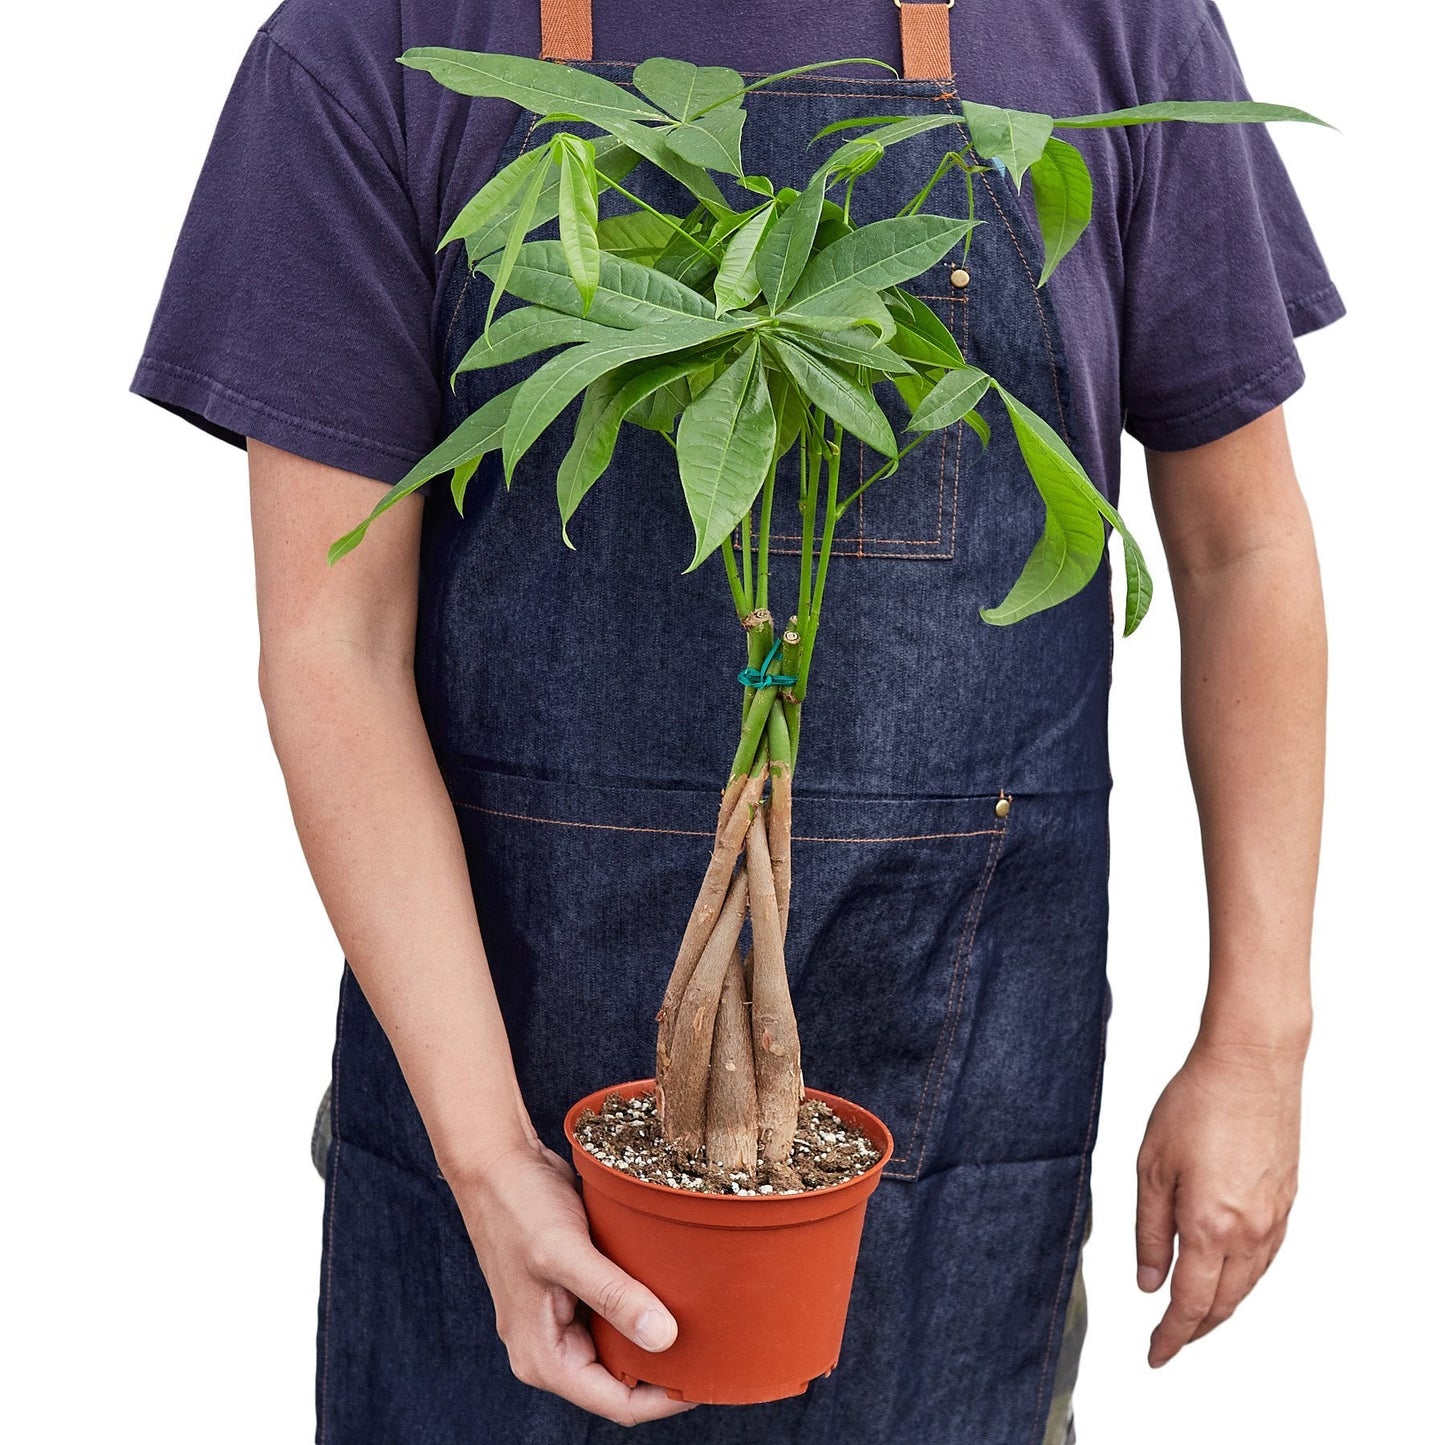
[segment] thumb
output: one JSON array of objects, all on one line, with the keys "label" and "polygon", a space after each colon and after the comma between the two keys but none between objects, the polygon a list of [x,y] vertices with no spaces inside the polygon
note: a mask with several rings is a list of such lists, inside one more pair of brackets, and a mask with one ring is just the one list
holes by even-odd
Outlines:
[{"label": "thumb", "polygon": [[654,1352],[665,1350],[673,1344],[677,1335],[677,1324],[672,1315],[652,1292],[590,1246],[567,1270],[559,1271],[558,1282],[642,1348]]},{"label": "thumb", "polygon": [[1136,1212],[1136,1248],[1138,1285],[1141,1290],[1153,1293],[1163,1284],[1172,1261],[1174,1240],[1176,1232],[1173,1179],[1159,1170],[1141,1164],[1138,1173],[1138,1192]]}]

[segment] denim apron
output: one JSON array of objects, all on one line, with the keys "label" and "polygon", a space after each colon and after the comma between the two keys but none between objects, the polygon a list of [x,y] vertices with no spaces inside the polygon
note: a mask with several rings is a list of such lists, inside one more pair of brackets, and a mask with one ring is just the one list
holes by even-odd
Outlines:
[{"label": "denim apron", "polygon": [[[795,1399],[746,1408],[706,1407],[644,1428],[653,1443],[1036,1445],[1046,1437],[1086,1214],[1104,1046],[1108,771],[1105,728],[1112,631],[1106,574],[1054,611],[999,629],[978,616],[1006,593],[1040,531],[1043,511],[1000,409],[988,450],[961,424],[929,437],[840,523],[803,719],[794,798],[793,887],[787,951],[808,1083],[866,1104],[890,1124],[897,1151],[869,1209],[839,1368]],[[745,646],[718,557],[684,577],[694,538],[668,441],[627,426],[612,464],[561,537],[554,478],[570,439],[570,412],[526,456],[507,491],[494,452],[471,480],[463,519],[441,482],[425,501],[416,675],[424,715],[465,841],[479,921],[525,1097],[544,1142],[565,1156],[562,1114],[584,1092],[653,1073],[654,1017],[703,870],[738,730]],[[318,1344],[318,1439],[333,1445],[614,1442],[623,1430],[512,1378],[472,1247],[387,1040],[348,966],[343,971],[334,1055]],[[967,359],[993,373],[1068,439],[1077,429],[1052,292],[1035,288],[1040,252],[1011,185],[992,171],[979,175],[967,286],[951,284],[956,254],[911,285],[950,327]],[[846,79],[821,71],[752,94],[744,140],[745,167],[800,187],[819,157],[804,144],[823,125],[851,116],[958,110],[951,84],[936,80]],[[968,138],[962,121],[894,147],[853,196],[855,224],[893,215]],[[436,358],[448,376],[483,325],[490,284],[449,250]],[[796,458],[779,470],[769,593],[782,617],[797,594]],[[536,362],[466,374],[446,397],[447,430]],[[692,209],[677,184],[642,165],[627,184],[667,213]],[[967,215],[963,177],[955,171],[931,193],[929,210]],[[500,163],[556,129],[521,114]],[[843,484],[852,490],[880,461],[850,438]],[[631,66],[587,61],[584,68],[626,85]],[[908,413],[879,388],[900,437]]]}]

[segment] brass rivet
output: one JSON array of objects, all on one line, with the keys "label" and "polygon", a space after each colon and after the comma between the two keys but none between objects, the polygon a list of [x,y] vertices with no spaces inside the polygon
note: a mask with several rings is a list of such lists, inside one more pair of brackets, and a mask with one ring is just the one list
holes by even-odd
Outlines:
[{"label": "brass rivet", "polygon": [[956,288],[961,289],[968,286],[970,279],[970,273],[962,267],[952,269],[950,276],[950,284]]},{"label": "brass rivet", "polygon": [[996,802],[994,810],[997,818],[1004,819],[1008,817],[1011,809],[1011,804],[1009,800],[1003,796]]}]

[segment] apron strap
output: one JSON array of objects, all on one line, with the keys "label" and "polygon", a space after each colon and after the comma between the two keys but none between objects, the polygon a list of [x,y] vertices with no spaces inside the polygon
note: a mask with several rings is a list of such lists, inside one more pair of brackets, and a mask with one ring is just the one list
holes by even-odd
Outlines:
[{"label": "apron strap", "polygon": [[[949,15],[955,0],[920,3],[916,0],[894,0],[900,19],[905,79],[952,79]],[[592,60],[593,52],[591,0],[541,0],[541,59]]]},{"label": "apron strap", "polygon": [[893,0],[900,12],[904,79],[953,79],[951,55],[949,15],[955,0],[948,0],[944,3],[914,3],[910,0]]},{"label": "apron strap", "polygon": [[591,0],[541,0],[541,45],[540,58],[563,60],[591,60],[593,55],[592,15]]}]

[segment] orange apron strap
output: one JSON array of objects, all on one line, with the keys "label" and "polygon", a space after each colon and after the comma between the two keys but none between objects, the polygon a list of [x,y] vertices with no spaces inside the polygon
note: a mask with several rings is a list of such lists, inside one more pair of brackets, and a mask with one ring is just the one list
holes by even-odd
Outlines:
[{"label": "orange apron strap", "polygon": [[893,0],[900,12],[904,79],[952,79],[953,71],[951,56],[949,16],[955,0],[948,0],[944,3],[915,3],[911,0]]},{"label": "orange apron strap", "polygon": [[540,58],[563,60],[591,60],[593,53],[592,18],[591,0],[541,0],[541,45]]},{"label": "orange apron strap", "polygon": [[[930,4],[915,0],[895,0],[900,16],[905,79],[952,78],[949,14],[954,0],[931,0]],[[593,50],[591,0],[541,0],[541,59],[591,60]]]}]

